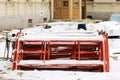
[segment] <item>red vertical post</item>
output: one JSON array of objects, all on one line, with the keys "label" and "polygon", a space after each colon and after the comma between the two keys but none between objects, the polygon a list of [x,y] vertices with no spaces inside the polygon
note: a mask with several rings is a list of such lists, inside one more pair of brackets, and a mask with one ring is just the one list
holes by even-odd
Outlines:
[{"label": "red vertical post", "polygon": [[78,60],[80,60],[80,41],[78,41]]},{"label": "red vertical post", "polygon": [[44,47],[43,50],[44,48],[43,52],[44,56],[43,54],[43,60],[45,63],[46,57],[46,41],[44,41],[44,45],[43,43]]},{"label": "red vertical post", "polygon": [[47,46],[47,55],[49,61],[50,59],[50,54],[51,50],[50,45],[50,41],[46,42],[48,43]]},{"label": "red vertical post", "polygon": [[106,48],[105,46],[105,51],[106,59],[105,57],[106,61],[106,70],[108,73],[110,69],[109,60],[109,52],[108,39],[108,34],[105,34],[105,42]]}]

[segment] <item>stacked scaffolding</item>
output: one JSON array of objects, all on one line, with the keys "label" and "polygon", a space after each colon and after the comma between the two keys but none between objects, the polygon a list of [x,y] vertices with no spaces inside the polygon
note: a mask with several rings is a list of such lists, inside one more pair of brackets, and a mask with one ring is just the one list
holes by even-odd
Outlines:
[{"label": "stacked scaffolding", "polygon": [[20,32],[16,38],[15,48],[14,52],[13,65],[13,70],[23,70],[27,69],[27,70],[31,69],[50,70],[77,70],[104,71],[108,72],[109,70],[109,62],[108,43],[108,38],[107,34],[102,33],[99,35],[92,32],[84,31],[86,32],[74,31],[76,32],[71,31],[68,31],[64,32],[57,32],[45,33],[35,34],[25,35],[21,35],[22,32]]}]

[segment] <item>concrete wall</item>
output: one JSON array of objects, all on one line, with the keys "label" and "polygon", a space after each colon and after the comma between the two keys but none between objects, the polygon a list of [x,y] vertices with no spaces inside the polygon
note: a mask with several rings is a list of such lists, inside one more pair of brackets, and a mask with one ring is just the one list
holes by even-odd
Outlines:
[{"label": "concrete wall", "polygon": [[[25,27],[30,27],[32,25],[40,23],[43,21],[43,18],[48,18],[48,21],[50,18],[53,19],[53,6],[50,6],[50,4],[53,5],[53,2],[50,2],[54,0],[0,0],[0,30],[7,29]],[[92,17],[93,19],[97,19],[108,20],[110,19],[111,14],[116,13],[120,13],[120,1],[117,2],[116,0],[94,0],[94,2],[88,2],[87,7],[87,15],[93,16]],[[32,23],[29,24],[28,21],[30,19],[32,19]]]},{"label": "concrete wall", "polygon": [[49,21],[50,17],[50,0],[0,0],[0,30],[3,29],[19,28],[20,27],[28,27],[30,26],[28,21],[28,19],[32,19],[32,23],[30,23],[32,25],[37,24],[43,21],[43,18],[48,18]]},{"label": "concrete wall", "polygon": [[94,2],[89,2],[87,5],[87,15],[90,15],[94,18],[92,19],[96,19],[109,20],[111,15],[111,14],[116,13],[120,13],[120,8],[119,10],[120,6],[120,1],[112,0],[94,0]]},{"label": "concrete wall", "polygon": [[117,0],[94,0],[94,2],[115,2]]}]

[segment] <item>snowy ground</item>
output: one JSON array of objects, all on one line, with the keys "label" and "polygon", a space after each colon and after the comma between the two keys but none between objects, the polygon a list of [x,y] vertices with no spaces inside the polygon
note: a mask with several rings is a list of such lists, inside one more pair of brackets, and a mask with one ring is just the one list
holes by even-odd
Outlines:
[{"label": "snowy ground", "polygon": [[[88,72],[72,71],[40,71],[36,70],[32,71],[17,71],[19,70],[13,71],[11,70],[12,62],[8,61],[10,60],[6,61],[0,60],[0,80],[120,80],[119,73],[120,75],[120,54],[114,54],[112,53],[120,52],[120,40],[118,39],[111,39],[113,40],[109,40],[109,44],[110,60],[110,72]],[[87,25],[87,29],[91,31],[92,30],[104,30],[110,35],[119,35],[120,29],[120,24],[116,22],[112,21],[107,21],[109,22],[103,22],[96,24],[91,24]],[[43,31],[46,32],[46,30],[41,29],[43,28],[34,27],[33,28],[25,29],[23,30],[27,33],[35,32],[38,33],[39,31]],[[0,42],[0,57],[2,57],[4,56],[5,46],[5,42]],[[75,24],[70,23],[69,26],[72,26],[68,28],[68,27],[65,29],[76,29],[76,27],[72,28],[74,27],[71,27],[77,25]],[[55,28],[48,31],[57,30],[63,30],[64,27],[60,28],[61,27],[57,26],[58,27],[61,29],[57,29]],[[2,35],[0,35],[0,38],[5,37]],[[56,26],[55,24],[51,24],[52,26]],[[13,32],[15,32],[18,30],[13,30]],[[62,23],[59,23],[59,24],[63,26]],[[57,22],[56,24],[58,24]],[[65,24],[64,26],[66,26]]]},{"label": "snowy ground", "polygon": [[106,73],[107,72],[98,73],[100,72],[88,72],[72,71],[36,71],[38,70],[30,71],[11,71],[11,62],[7,61],[0,61],[0,66],[1,64],[0,69],[1,69],[0,74],[1,72],[0,76],[0,80],[120,80],[119,73],[120,75],[120,60],[113,60],[111,57],[110,61],[111,65],[110,63],[111,67],[110,72]]}]

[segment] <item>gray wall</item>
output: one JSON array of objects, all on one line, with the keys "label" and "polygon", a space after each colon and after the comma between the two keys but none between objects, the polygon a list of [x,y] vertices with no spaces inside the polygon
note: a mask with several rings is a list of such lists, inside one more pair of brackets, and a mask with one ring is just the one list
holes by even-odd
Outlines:
[{"label": "gray wall", "polygon": [[28,24],[28,19],[32,19],[32,25],[38,24],[42,22],[44,17],[42,17],[39,15],[25,15],[27,16],[23,15],[25,16],[21,15],[22,16],[6,16],[0,17],[0,30],[4,30],[5,29],[9,30],[15,28],[19,28],[23,27],[21,28],[30,27],[29,22]]},{"label": "gray wall", "polygon": [[92,16],[93,19],[104,20],[105,21],[110,20],[110,18],[113,13],[111,12],[88,12],[87,14],[88,16]]}]

